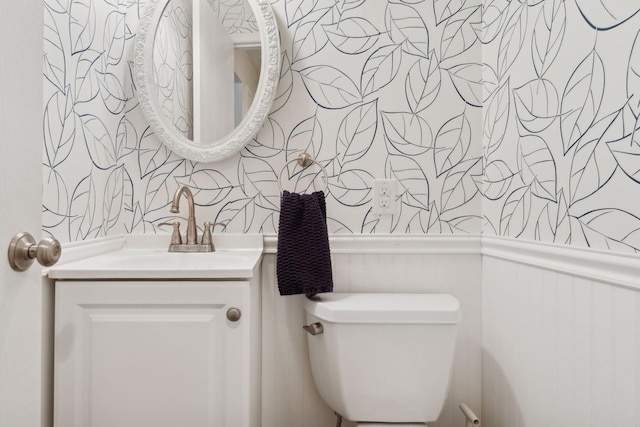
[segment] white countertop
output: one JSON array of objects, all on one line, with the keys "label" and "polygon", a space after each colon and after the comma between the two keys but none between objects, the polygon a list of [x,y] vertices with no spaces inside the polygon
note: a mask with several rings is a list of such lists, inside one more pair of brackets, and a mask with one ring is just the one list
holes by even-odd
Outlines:
[{"label": "white countertop", "polygon": [[50,268],[47,273],[49,278],[60,280],[102,280],[117,279],[140,280],[200,280],[249,279],[253,277],[255,269],[261,259],[263,251],[263,236],[258,234],[234,234],[221,233],[214,235],[215,252],[185,253],[170,253],[168,250],[170,235],[124,235],[121,246],[105,253],[78,260],[63,262]]}]

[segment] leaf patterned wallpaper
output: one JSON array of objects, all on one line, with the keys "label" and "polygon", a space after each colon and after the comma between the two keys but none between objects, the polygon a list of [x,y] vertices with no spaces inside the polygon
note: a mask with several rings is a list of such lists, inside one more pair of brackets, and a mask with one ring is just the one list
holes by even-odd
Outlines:
[{"label": "leaf patterned wallpaper", "polygon": [[[267,123],[251,144],[237,155],[220,163],[200,164],[178,158],[167,150],[151,132],[138,104],[132,79],[134,38],[145,0],[46,0],[44,133],[45,137],[43,218],[45,230],[66,242],[126,232],[156,232],[160,222],[174,219],[168,208],[174,192],[181,184],[191,186],[198,204],[197,219],[228,223],[227,231],[274,233],[277,229],[279,205],[278,174],[285,163],[305,150],[323,164],[330,173],[327,206],[330,233],[479,233],[481,228],[481,198],[478,188],[482,180],[480,132],[482,115],[481,50],[476,34],[481,12],[479,0],[454,8],[445,2],[417,1],[375,1],[355,0],[281,0],[272,2],[282,38],[282,68],[278,95]],[[383,218],[372,214],[372,179],[397,178],[400,182],[397,216]],[[302,172],[291,165],[282,181],[285,189],[304,191],[323,184],[315,167]],[[229,16],[238,0],[223,0],[220,8]]]},{"label": "leaf patterned wallpaper", "polygon": [[[43,203],[44,230],[67,242],[127,232],[157,233],[159,223],[177,218],[168,212],[172,195],[180,185],[190,185],[196,197],[198,221],[228,222],[228,232],[277,232],[279,203],[278,174],[286,162],[306,150],[325,166],[329,175],[327,206],[330,233],[464,234],[481,232],[528,239],[631,251],[640,250],[640,147],[634,131],[640,127],[640,49],[635,42],[639,26],[638,7],[616,0],[593,2],[589,0],[445,0],[271,0],[281,32],[282,68],[277,98],[266,125],[244,150],[221,163],[199,164],[181,159],[166,150],[149,128],[139,106],[132,77],[134,40],[145,0],[45,0],[44,198]],[[372,214],[372,181],[375,177],[399,179],[398,214],[380,217]],[[312,167],[302,172],[292,166],[284,171],[283,188],[305,191],[322,184],[321,175]],[[241,0],[220,0],[220,10],[231,20],[245,12]]]},{"label": "leaf patterned wallpaper", "polygon": [[485,181],[483,211],[485,218],[484,233],[557,243],[634,252],[640,252],[640,132],[640,71],[640,4],[636,1],[600,0],[533,0],[521,1],[491,0],[485,2],[482,25],[484,98],[483,147]]},{"label": "leaf patterned wallpaper", "polygon": [[153,81],[157,83],[157,99],[160,112],[177,131],[188,139],[193,140],[193,89],[193,19],[192,2],[188,0],[172,0],[164,10],[156,31],[155,37],[158,42],[154,44],[153,55]]}]

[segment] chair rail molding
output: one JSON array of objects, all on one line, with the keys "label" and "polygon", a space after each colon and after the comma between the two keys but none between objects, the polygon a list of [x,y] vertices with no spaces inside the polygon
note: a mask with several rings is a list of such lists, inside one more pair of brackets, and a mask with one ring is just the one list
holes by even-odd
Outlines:
[{"label": "chair rail molding", "polygon": [[[329,239],[332,253],[372,253],[407,254],[414,253],[429,254],[479,254],[481,249],[481,235],[408,235],[386,234],[354,234],[352,235],[331,235]],[[277,253],[277,235],[272,234],[264,236],[264,253]]]},{"label": "chair rail molding", "polygon": [[620,252],[538,242],[501,237],[483,236],[481,240],[482,244],[481,252],[483,256],[501,259],[579,277],[629,289],[640,291],[640,255]]},{"label": "chair rail molding", "polygon": [[[468,254],[501,259],[580,277],[635,290],[640,290],[640,255],[620,252],[546,243],[495,236],[465,235],[395,235],[391,234],[355,235],[330,235],[331,252],[337,254],[359,253],[363,254]],[[77,242],[63,243],[63,252],[60,262],[69,262],[120,249],[125,244],[126,238],[122,235]],[[277,234],[265,234],[264,239],[264,254],[277,254]]]}]

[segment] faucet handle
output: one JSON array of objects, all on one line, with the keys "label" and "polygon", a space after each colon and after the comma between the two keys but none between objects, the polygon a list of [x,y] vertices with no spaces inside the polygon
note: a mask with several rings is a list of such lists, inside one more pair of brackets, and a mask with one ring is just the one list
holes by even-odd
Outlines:
[{"label": "faucet handle", "polygon": [[212,238],[212,228],[216,226],[217,225],[221,225],[226,228],[226,224],[224,223],[217,223],[219,222],[213,223],[208,221],[204,223],[204,230],[202,240],[202,244],[205,245],[211,245],[213,251],[214,250],[215,250],[213,245]]},{"label": "faucet handle", "polygon": [[212,245],[212,241],[211,226],[214,225],[210,222],[208,221],[204,223],[204,229],[201,243],[204,245]]},{"label": "faucet handle", "polygon": [[225,230],[227,226],[227,223],[219,222],[217,222],[212,224],[214,228],[217,225],[219,225],[223,227]]},{"label": "faucet handle", "polygon": [[180,223],[176,221],[177,222],[164,222],[157,225],[162,226],[171,226],[173,227],[173,231],[171,239],[171,245],[182,244],[182,237],[180,231]]}]

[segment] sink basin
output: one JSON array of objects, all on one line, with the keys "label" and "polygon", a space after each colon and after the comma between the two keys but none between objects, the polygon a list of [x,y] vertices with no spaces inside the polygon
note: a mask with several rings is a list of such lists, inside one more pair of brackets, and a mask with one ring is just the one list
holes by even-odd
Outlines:
[{"label": "sink basin", "polygon": [[53,279],[244,279],[253,277],[254,270],[260,260],[262,253],[262,248],[246,248],[220,249],[214,252],[183,253],[177,252],[168,252],[166,246],[158,249],[157,245],[146,246],[138,243],[133,245],[126,245],[120,249],[84,259],[67,263],[52,267],[48,272],[48,276]]}]

